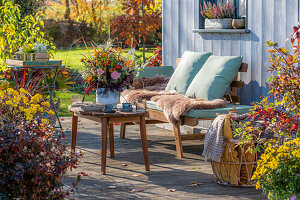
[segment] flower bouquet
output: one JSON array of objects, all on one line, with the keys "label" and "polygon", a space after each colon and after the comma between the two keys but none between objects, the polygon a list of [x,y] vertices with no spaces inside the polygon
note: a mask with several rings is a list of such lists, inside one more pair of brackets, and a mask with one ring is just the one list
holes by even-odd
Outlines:
[{"label": "flower bouquet", "polygon": [[[108,94],[113,94],[118,97],[119,92],[122,92],[125,88],[129,88],[133,84],[134,78],[134,74],[135,66],[133,53],[130,50],[126,57],[121,54],[121,49],[113,49],[110,44],[94,49],[94,55],[90,54],[81,59],[82,64],[86,68],[82,71],[83,79],[87,82],[88,86],[86,90],[86,94],[92,90],[97,88],[96,95],[100,93],[104,95]],[[115,103],[114,101],[110,103]],[[132,53],[132,56],[129,55]]]}]

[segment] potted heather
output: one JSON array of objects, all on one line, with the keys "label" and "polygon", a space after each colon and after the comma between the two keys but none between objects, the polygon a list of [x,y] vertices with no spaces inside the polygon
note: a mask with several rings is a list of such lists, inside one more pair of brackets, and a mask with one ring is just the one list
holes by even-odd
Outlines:
[{"label": "potted heather", "polygon": [[120,49],[118,50],[114,49],[109,43],[105,45],[94,49],[94,55],[89,54],[83,57],[81,61],[84,67],[82,74],[85,81],[87,82],[88,86],[86,90],[86,94],[92,90],[96,89],[96,102],[106,104],[117,104],[119,101],[119,96],[120,92],[122,92],[124,88],[129,88],[133,84],[134,76],[135,64],[132,55],[130,58],[131,52],[130,50],[126,57],[122,53]]},{"label": "potted heather", "polygon": [[232,19],[234,12],[235,8],[232,6],[230,2],[226,3],[221,3],[219,0],[217,4],[213,4],[210,2],[206,2],[204,1],[203,5],[199,7],[201,7],[201,14],[205,19],[205,29],[231,29],[232,27]]}]

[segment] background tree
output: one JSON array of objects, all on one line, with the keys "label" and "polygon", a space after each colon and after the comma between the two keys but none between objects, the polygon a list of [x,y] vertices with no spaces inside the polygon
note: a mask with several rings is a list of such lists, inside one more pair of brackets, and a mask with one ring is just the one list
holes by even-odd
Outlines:
[{"label": "background tree", "polygon": [[[109,31],[110,24],[116,15],[122,13],[121,7],[118,1],[108,0],[75,0],[53,1],[46,0],[46,8],[45,13],[47,21],[51,21],[53,23],[51,25],[46,27],[47,32],[49,32],[53,38],[55,35],[59,35],[64,36],[63,40],[66,44],[71,44],[76,41],[81,37],[87,37],[92,40],[101,43],[108,39],[110,34],[110,29]],[[70,24],[73,24],[73,29],[71,33],[67,33],[69,28]],[[65,42],[67,39],[71,39],[74,42]]]},{"label": "background tree", "polygon": [[112,33],[118,35],[122,39],[124,39],[126,44],[129,46],[133,45],[134,47],[138,44],[143,44],[143,59],[144,63],[146,62],[145,55],[145,44],[147,37],[153,35],[156,31],[162,24],[161,13],[155,5],[155,0],[127,0],[122,2],[123,10],[125,10],[125,14],[119,16],[115,18],[112,24]]},{"label": "background tree", "polygon": [[14,0],[15,3],[19,5],[20,5],[20,13],[22,18],[28,15],[33,14],[33,15],[37,13],[41,8],[43,6],[44,0]]}]

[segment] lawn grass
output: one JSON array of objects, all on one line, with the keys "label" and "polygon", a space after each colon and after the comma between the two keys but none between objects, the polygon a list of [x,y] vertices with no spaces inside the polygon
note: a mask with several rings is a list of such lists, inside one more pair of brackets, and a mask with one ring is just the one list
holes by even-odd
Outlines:
[{"label": "lawn grass", "polygon": [[[84,55],[88,55],[88,51],[85,47],[82,47],[78,48],[74,48],[66,50],[57,50],[54,55],[54,59],[59,60],[63,60],[63,64],[68,67],[75,70],[81,70],[84,68],[83,67],[80,62],[80,60]],[[142,63],[142,51],[138,50],[135,51],[136,58],[138,58],[139,62]],[[145,55],[147,59],[153,55],[153,51],[146,51]],[[92,54],[94,50],[92,48],[88,48],[91,53]],[[128,50],[129,49],[124,49],[124,53],[126,53]]]},{"label": "lawn grass", "polygon": [[[56,102],[59,97],[60,99],[60,107],[58,111],[59,118],[60,117],[64,117],[71,116],[71,114],[68,110],[68,108],[72,103],[72,95],[79,95],[79,94],[83,96],[83,94],[73,92],[65,91],[56,91],[55,93],[55,97],[54,102]],[[90,95],[86,95],[85,100],[86,101],[96,102],[95,101],[94,94],[88,94]]]}]

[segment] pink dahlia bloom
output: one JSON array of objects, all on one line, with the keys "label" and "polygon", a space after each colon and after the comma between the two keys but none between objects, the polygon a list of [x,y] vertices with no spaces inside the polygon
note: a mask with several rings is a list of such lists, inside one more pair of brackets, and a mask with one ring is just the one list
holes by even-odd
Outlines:
[{"label": "pink dahlia bloom", "polygon": [[118,79],[120,77],[120,73],[119,73],[116,71],[115,71],[111,73],[111,77],[114,79]]},{"label": "pink dahlia bloom", "polygon": [[100,68],[97,70],[97,74],[100,75],[102,75],[104,72],[104,70]]}]

